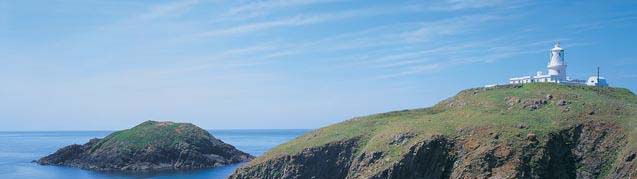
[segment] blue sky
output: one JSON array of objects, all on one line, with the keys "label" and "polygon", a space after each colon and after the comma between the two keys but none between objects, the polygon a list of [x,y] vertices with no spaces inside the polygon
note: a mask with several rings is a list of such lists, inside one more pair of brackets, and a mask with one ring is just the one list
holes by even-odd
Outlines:
[{"label": "blue sky", "polygon": [[569,76],[582,79],[594,73],[597,65],[613,86],[637,89],[637,51],[634,44],[637,39],[637,1],[518,1],[500,0],[380,1],[314,0],[233,1],[213,0],[157,1],[101,0],[54,0],[46,1],[24,0],[16,1],[0,0],[0,118],[0,130],[107,130],[126,128],[146,120],[169,120],[193,123],[207,129],[268,128],[315,128],[339,122],[357,116],[402,109],[427,107],[464,89],[495,83],[505,83],[508,77],[532,74],[546,68],[550,49],[555,41],[560,41],[566,50]]}]

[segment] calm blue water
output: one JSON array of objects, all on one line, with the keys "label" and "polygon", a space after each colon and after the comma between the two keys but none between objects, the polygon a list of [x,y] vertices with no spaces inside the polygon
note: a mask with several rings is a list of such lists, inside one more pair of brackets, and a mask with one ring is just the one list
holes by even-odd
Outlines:
[{"label": "calm blue water", "polygon": [[[0,132],[0,179],[28,179],[32,178],[43,179],[67,179],[71,178],[86,179],[120,179],[136,178],[163,179],[186,178],[205,178],[209,179],[224,178],[233,172],[241,164],[210,169],[179,172],[168,172],[137,174],[110,173],[96,172],[67,167],[51,166],[41,166],[31,162],[32,161],[49,154],[64,146],[72,144],[82,144],[93,138],[102,138],[112,132],[100,131],[98,132]],[[290,140],[308,131],[309,130],[218,130],[210,131],[214,136],[232,145],[245,152],[258,156],[277,145]]]}]

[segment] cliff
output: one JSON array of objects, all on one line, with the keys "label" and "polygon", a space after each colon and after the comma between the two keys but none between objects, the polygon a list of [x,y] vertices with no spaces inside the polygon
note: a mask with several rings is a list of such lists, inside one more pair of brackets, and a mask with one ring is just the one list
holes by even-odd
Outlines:
[{"label": "cliff", "polygon": [[357,118],[313,131],[287,143],[281,145],[237,170],[230,179],[259,178],[267,179],[284,178],[334,178],[398,178],[403,179],[418,178],[637,178],[637,97],[627,89],[547,84],[526,84],[464,90],[457,95],[428,108],[392,112]]},{"label": "cliff", "polygon": [[115,132],[102,139],[93,139],[82,145],[72,145],[62,148],[50,155],[35,161],[42,165],[61,165],[93,170],[110,171],[133,171],[166,170],[193,169],[214,167],[249,161],[253,157],[214,137],[206,131],[194,125],[187,123],[182,123],[147,121],[129,129]]}]

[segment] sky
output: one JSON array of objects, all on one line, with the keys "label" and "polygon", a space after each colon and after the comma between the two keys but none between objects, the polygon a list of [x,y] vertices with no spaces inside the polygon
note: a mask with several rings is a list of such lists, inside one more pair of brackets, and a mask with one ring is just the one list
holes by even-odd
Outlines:
[{"label": "sky", "polygon": [[128,128],[146,120],[189,122],[207,129],[265,129],[318,128],[355,117],[397,110],[428,107],[465,89],[498,83],[503,84],[511,77],[534,74],[546,70],[550,49],[556,41],[561,41],[570,78],[584,79],[595,73],[597,65],[612,86],[637,90],[637,30],[637,1],[599,1],[453,0],[420,1],[278,0],[251,1],[237,0],[194,0],[172,1],[120,0],[0,0],[0,131],[112,130]]}]

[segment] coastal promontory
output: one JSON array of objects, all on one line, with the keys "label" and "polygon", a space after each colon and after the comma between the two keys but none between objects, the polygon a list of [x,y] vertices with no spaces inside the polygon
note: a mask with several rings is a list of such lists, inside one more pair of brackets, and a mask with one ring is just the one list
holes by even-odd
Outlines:
[{"label": "coastal promontory", "polygon": [[277,147],[237,170],[229,179],[301,179],[306,178],[323,179],[399,179],[444,178],[588,178],[637,178],[637,97],[627,89],[543,83],[517,85],[504,85],[486,88],[467,89],[452,97],[428,108],[405,110],[360,117],[316,130]]},{"label": "coastal promontory", "polygon": [[35,161],[42,165],[56,165],[76,167],[92,170],[107,171],[139,171],[162,170],[175,170],[209,168],[250,161],[253,157],[214,137],[205,130],[188,123],[146,121],[130,129],[115,132],[102,139],[92,139],[88,143],[81,145],[76,144],[64,147],[52,154]]}]

